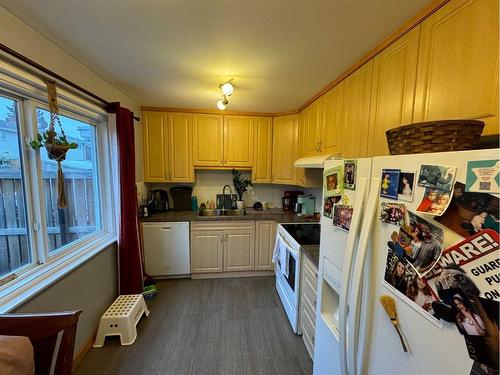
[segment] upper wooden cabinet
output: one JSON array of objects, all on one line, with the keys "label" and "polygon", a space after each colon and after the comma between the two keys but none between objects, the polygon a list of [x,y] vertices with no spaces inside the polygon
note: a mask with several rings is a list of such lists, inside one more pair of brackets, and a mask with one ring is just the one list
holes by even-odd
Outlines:
[{"label": "upper wooden cabinet", "polygon": [[373,60],[370,60],[355,71],[345,79],[345,96],[344,119],[342,134],[342,141],[341,150],[343,158],[360,157],[364,157],[368,156],[367,148],[368,144],[368,129],[372,75]]},{"label": "upper wooden cabinet", "polygon": [[143,132],[144,178],[145,182],[167,182],[168,176],[168,157],[166,152],[167,136],[167,125],[168,121],[166,113],[151,111],[153,112],[143,112],[143,118],[142,122]]},{"label": "upper wooden cabinet", "polygon": [[288,115],[274,118],[273,125],[272,174],[272,183],[279,184],[295,184],[295,169],[292,164],[296,161],[298,133],[298,115]]},{"label": "upper wooden cabinet", "polygon": [[483,134],[499,134],[498,109],[498,86],[499,4],[498,0],[452,0],[424,21],[421,25],[421,38],[418,65],[414,122],[434,120],[462,118],[483,120],[486,124]]},{"label": "upper wooden cabinet", "polygon": [[224,156],[223,161],[224,166],[231,167],[251,167],[253,163],[253,156],[254,152],[253,145],[254,118],[247,116],[224,116],[224,143],[223,152]]},{"label": "upper wooden cabinet", "polygon": [[253,143],[254,151],[254,159],[252,171],[252,183],[271,183],[272,177],[272,152],[273,122],[271,117],[254,117],[254,139]]},{"label": "upper wooden cabinet", "polygon": [[323,97],[316,99],[313,103],[303,110],[301,121],[303,121],[303,139],[301,139],[304,156],[321,154],[320,144],[322,137],[321,130],[322,132],[322,107]]},{"label": "upper wooden cabinet", "polygon": [[322,109],[322,122],[321,129],[320,152],[323,154],[340,154],[340,148],[344,117],[344,80],[331,89],[323,96]]},{"label": "upper wooden cabinet", "polygon": [[222,115],[204,114],[194,114],[193,119],[193,164],[196,166],[223,166],[224,159],[223,152],[223,139],[224,132],[223,119]]},{"label": "upper wooden cabinet", "polygon": [[167,175],[169,182],[194,182],[194,172],[192,160],[192,114],[188,113],[168,113],[168,167]]},{"label": "upper wooden cabinet", "polygon": [[369,156],[376,155],[389,155],[385,133],[388,129],[412,123],[419,42],[420,26],[417,26],[375,57],[373,61],[373,73],[370,110],[370,119]]}]

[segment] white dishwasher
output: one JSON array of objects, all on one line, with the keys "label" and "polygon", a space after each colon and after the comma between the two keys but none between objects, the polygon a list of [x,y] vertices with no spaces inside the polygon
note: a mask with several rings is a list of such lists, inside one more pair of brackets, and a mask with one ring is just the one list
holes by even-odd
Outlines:
[{"label": "white dishwasher", "polygon": [[143,234],[145,265],[145,270],[147,274],[154,277],[171,276],[181,276],[190,274],[189,226],[189,222],[148,222],[143,224]]}]

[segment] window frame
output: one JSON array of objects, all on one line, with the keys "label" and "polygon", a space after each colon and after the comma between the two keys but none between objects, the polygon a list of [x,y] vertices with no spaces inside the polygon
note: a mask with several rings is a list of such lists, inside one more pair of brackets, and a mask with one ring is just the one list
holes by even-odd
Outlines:
[{"label": "window frame", "polygon": [[[5,313],[18,306],[117,241],[117,208],[115,204],[116,187],[112,180],[117,176],[116,136],[113,122],[102,108],[61,88],[58,87],[58,102],[61,114],[90,124],[95,126],[97,183],[100,229],[88,234],[65,245],[49,254],[42,180],[40,152],[45,150],[33,150],[27,143],[30,139],[34,139],[38,131],[36,108],[48,109],[46,99],[46,91],[43,81],[21,69],[10,65],[0,59],[0,95],[10,98],[17,101],[18,126],[21,148],[20,156],[22,165],[23,189],[25,195],[27,235],[31,253],[31,263],[2,276],[2,278],[15,274],[16,278],[0,286],[0,313]],[[34,225],[38,221],[38,229]]]}]

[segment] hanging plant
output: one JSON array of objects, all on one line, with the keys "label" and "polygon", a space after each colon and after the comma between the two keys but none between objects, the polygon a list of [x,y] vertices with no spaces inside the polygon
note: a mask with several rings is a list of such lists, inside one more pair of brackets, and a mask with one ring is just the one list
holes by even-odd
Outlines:
[{"label": "hanging plant", "polygon": [[[47,87],[50,116],[50,122],[49,127],[45,132],[37,134],[37,139],[31,141],[30,144],[33,149],[39,149],[44,146],[46,148],[49,159],[57,161],[58,165],[58,171],[57,175],[58,181],[58,208],[66,208],[67,206],[64,185],[64,175],[62,169],[61,163],[66,157],[67,152],[71,149],[76,149],[79,145],[73,142],[68,142],[67,138],[62,126],[59,116],[59,110],[57,100],[57,93],[55,83],[54,81],[46,80],[45,81]],[[60,133],[56,132],[55,127],[56,121],[58,125]]]}]

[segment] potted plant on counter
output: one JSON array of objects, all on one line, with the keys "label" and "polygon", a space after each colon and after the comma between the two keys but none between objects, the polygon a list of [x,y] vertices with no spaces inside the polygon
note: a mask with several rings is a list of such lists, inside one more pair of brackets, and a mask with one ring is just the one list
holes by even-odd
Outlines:
[{"label": "potted plant on counter", "polygon": [[232,171],[233,180],[233,184],[238,195],[237,208],[242,210],[245,206],[243,199],[242,201],[243,193],[247,191],[248,185],[253,186],[250,180],[246,179],[242,177],[241,172],[233,168]]}]

